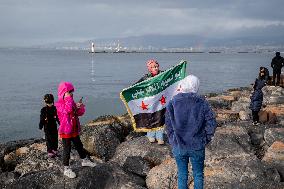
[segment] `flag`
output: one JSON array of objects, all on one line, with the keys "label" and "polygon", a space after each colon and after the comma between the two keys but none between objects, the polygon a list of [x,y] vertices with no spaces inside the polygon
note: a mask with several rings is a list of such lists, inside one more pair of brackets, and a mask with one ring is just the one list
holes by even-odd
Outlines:
[{"label": "flag", "polygon": [[163,127],[165,122],[165,116],[166,106],[170,99],[181,90],[181,81],[185,78],[186,66],[187,61],[181,61],[180,63],[173,67],[155,76],[122,90],[120,96],[131,118],[132,124],[135,131],[139,132],[145,132],[157,130]]}]

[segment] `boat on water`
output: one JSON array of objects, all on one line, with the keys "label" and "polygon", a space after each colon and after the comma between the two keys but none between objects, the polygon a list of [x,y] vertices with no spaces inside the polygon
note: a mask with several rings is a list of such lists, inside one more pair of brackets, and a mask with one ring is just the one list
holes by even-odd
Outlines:
[{"label": "boat on water", "polygon": [[88,52],[90,53],[95,53],[95,45],[92,41],[91,47],[91,51]]},{"label": "boat on water", "polygon": [[125,53],[126,51],[121,49],[123,48],[121,47],[119,42],[118,40],[117,47],[116,46],[115,51],[112,53]]}]

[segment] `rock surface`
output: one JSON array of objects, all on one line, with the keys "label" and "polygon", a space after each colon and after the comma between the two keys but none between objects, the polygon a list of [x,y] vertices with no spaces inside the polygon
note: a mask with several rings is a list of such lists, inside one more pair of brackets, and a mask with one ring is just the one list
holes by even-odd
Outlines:
[{"label": "rock surface", "polygon": [[[72,150],[71,154],[70,165],[77,175],[76,179],[69,179],[63,176],[63,168],[60,156],[52,159],[47,157],[45,142],[41,139],[30,139],[10,142],[0,145],[0,188],[73,188],[140,189],[177,189],[177,168],[168,143],[164,145],[152,144],[146,138],[144,133],[135,133],[132,128],[130,117],[126,114],[121,116],[101,116],[82,127],[81,139],[92,160],[99,164],[93,168],[81,167],[81,161],[76,151]],[[261,124],[257,126],[252,125],[251,112],[249,108],[251,87],[229,90],[221,94],[210,94],[206,95],[214,110],[218,120],[218,127],[212,141],[206,148],[205,171],[205,189],[225,189],[229,188],[246,189],[284,189],[284,101],[283,97],[284,89],[280,87],[267,86],[263,88],[265,106],[260,113]],[[189,188],[193,189],[193,180],[191,166],[189,162]],[[59,150],[62,158],[62,144],[59,140]]]}]

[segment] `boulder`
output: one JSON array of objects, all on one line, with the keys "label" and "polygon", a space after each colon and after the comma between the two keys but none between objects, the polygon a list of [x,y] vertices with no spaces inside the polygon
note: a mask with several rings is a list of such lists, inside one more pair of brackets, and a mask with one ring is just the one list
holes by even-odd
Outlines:
[{"label": "boulder", "polygon": [[114,156],[111,160],[111,161],[116,162],[122,166],[125,164],[127,158],[135,156],[133,157],[139,156],[149,163],[150,167],[151,168],[162,163],[167,157],[171,155],[171,149],[169,145],[167,144],[163,145],[159,145],[156,143],[150,143],[147,138],[147,137],[143,136],[141,137],[135,138],[132,140],[121,143],[117,148]]},{"label": "boulder", "polygon": [[219,95],[219,96],[207,98],[208,101],[213,108],[224,109],[230,109],[232,104],[232,102],[236,100],[236,97],[232,96],[224,95]]},{"label": "boulder", "polygon": [[114,123],[111,125],[93,126],[89,126],[83,127],[81,136],[81,140],[83,144],[85,149],[93,155],[94,155],[106,161],[113,157],[114,154],[117,146],[124,140],[124,135],[121,135],[121,131],[119,128],[118,123]]},{"label": "boulder", "polygon": [[23,176],[17,180],[10,184],[6,185],[7,188],[16,189],[23,189],[28,188],[32,189],[35,188],[54,189],[67,188],[74,189],[78,188],[91,189],[95,188],[98,189],[120,189],[124,188],[128,185],[133,186],[138,186],[142,189],[145,185],[145,181],[141,178],[130,173],[124,172],[120,167],[115,164],[100,164],[93,168],[89,167],[80,167],[73,169],[78,176],[74,179],[70,179],[66,178],[60,170],[51,170],[34,172]]},{"label": "boulder", "polygon": [[[175,160],[172,158],[168,158],[159,165],[151,169],[147,176],[146,180],[146,184],[148,189],[177,189],[177,170]],[[192,176],[190,177],[189,175],[189,181],[192,181]]]},{"label": "boulder", "polygon": [[284,143],[284,128],[268,128],[270,129],[266,129],[264,134],[264,138],[266,142],[267,145],[270,146],[276,141],[279,141]]},{"label": "boulder", "polygon": [[128,156],[123,166],[124,171],[125,170],[133,173],[143,177],[146,177],[151,168],[150,167],[151,165],[144,159],[140,156],[130,156],[129,158]]},{"label": "boulder", "polygon": [[281,177],[281,181],[284,182],[284,143],[281,141],[275,141],[268,149],[263,158],[262,161],[263,162],[277,169]]},{"label": "boulder", "polygon": [[250,119],[251,112],[242,110],[240,111],[239,112],[239,116],[240,120],[250,120],[251,118]]},{"label": "boulder", "polygon": [[237,121],[239,118],[239,113],[231,110],[218,109],[214,111],[216,115],[216,120],[219,122],[228,122]]}]

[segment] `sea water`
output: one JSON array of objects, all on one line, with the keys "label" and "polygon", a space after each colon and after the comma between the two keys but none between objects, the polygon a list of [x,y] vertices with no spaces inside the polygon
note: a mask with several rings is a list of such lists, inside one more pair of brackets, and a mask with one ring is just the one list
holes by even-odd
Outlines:
[{"label": "sea water", "polygon": [[68,81],[73,83],[75,87],[74,98],[78,101],[82,96],[86,107],[86,112],[84,116],[80,118],[82,124],[94,119],[102,115],[120,115],[127,112],[119,97],[120,91],[134,83],[142,77],[147,71],[145,63],[148,59],[156,59],[160,64],[160,69],[164,70],[184,60],[188,61],[187,70],[187,74],[193,74],[200,78],[200,93],[217,92],[221,92],[227,89],[246,86],[254,82],[260,66],[264,66],[270,69],[270,63],[275,53],[267,53],[263,54],[259,53],[100,53],[92,54],[85,51],[63,50],[21,49],[0,49],[0,142],[42,136],[43,134],[38,128],[40,110],[43,105],[43,96],[47,93],[52,93],[57,101],[57,90],[58,84],[62,81]]}]

